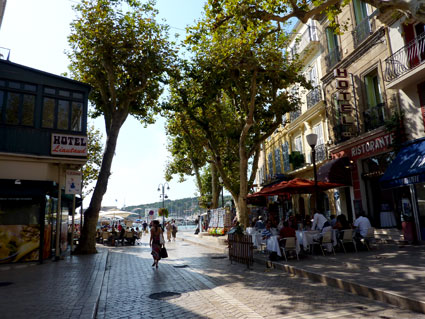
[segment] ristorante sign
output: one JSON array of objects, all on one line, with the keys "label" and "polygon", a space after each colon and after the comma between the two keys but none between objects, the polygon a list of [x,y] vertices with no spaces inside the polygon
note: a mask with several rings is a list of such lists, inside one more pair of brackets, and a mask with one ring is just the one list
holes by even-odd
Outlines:
[{"label": "ristorante sign", "polygon": [[56,134],[53,133],[51,143],[51,154],[54,155],[78,156],[87,156],[87,137],[85,136],[70,135]]}]

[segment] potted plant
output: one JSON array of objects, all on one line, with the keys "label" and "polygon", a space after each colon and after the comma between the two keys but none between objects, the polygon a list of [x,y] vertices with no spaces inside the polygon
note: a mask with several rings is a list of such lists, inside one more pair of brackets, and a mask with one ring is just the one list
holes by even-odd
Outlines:
[{"label": "potted plant", "polygon": [[161,216],[165,216],[163,217],[168,218],[168,217],[169,214],[168,209],[164,208],[160,208],[158,211],[158,215]]}]

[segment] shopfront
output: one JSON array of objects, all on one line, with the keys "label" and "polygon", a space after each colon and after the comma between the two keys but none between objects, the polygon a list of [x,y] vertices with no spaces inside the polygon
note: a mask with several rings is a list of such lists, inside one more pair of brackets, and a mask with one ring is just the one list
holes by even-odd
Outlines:
[{"label": "shopfront", "polygon": [[382,187],[392,191],[396,200],[402,224],[403,232],[406,240],[414,242],[418,240],[425,241],[425,138],[407,142],[397,155],[380,180]]},{"label": "shopfront", "polygon": [[400,216],[397,212],[397,205],[392,191],[381,187],[380,180],[389,165],[394,157],[394,153],[391,146],[393,143],[394,134],[380,130],[371,134],[342,143],[331,149],[330,152],[333,159],[341,159],[345,158],[346,166],[351,174],[351,186],[338,189],[336,193],[338,200],[339,210],[343,209],[346,211],[350,220],[354,220],[356,212],[365,211],[373,226],[378,228],[385,227],[397,227],[401,224]]}]

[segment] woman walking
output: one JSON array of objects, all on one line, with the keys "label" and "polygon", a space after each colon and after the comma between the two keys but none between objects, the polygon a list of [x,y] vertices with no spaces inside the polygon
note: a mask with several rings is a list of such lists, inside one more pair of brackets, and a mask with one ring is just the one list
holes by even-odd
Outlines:
[{"label": "woman walking", "polygon": [[154,261],[152,265],[153,268],[154,266],[158,269],[158,263],[161,257],[160,258],[161,242],[161,237],[163,236],[163,232],[159,224],[159,221],[155,220],[154,219],[153,224],[153,225],[151,229],[150,244],[152,251],[151,253],[153,257]]},{"label": "woman walking", "polygon": [[165,227],[167,232],[167,238],[168,242],[171,242],[172,228],[172,226],[170,222],[167,222]]}]

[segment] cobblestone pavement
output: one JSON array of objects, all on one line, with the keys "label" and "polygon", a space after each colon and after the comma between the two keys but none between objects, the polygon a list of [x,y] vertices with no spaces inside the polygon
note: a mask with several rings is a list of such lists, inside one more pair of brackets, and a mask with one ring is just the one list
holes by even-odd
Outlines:
[{"label": "cobblestone pavement", "polygon": [[[425,315],[396,308],[387,304],[375,301],[301,278],[292,276],[279,270],[267,269],[263,266],[255,264],[251,270],[247,270],[246,266],[238,264],[231,265],[228,259],[219,253],[204,247],[179,241],[166,244],[170,258],[160,261],[159,269],[151,268],[152,260],[149,247],[144,237],[142,246],[110,248],[106,271],[99,303],[97,318],[252,318],[371,318],[412,318],[425,319]],[[179,297],[172,299],[158,300],[150,298],[150,294],[156,294],[162,292],[179,293]]]},{"label": "cobblestone pavement", "polygon": [[106,262],[107,250],[101,247],[98,254],[85,256],[71,256],[57,262],[47,262],[41,265],[35,264],[2,265],[0,269],[0,318],[5,319],[70,318],[92,318],[95,314],[97,301],[100,294]]}]

